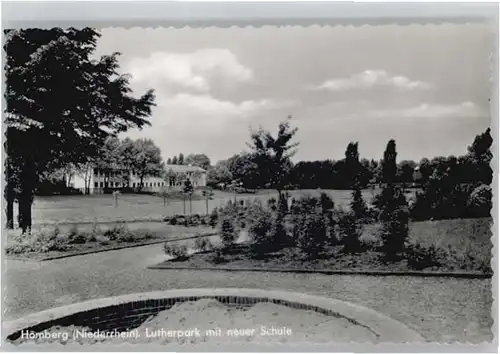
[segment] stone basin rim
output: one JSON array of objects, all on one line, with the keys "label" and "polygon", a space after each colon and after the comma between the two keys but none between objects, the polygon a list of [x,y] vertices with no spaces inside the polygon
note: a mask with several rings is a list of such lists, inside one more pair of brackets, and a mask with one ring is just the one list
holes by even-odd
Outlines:
[{"label": "stone basin rim", "polygon": [[340,317],[353,321],[359,325],[365,326],[378,335],[379,343],[424,342],[424,338],[416,331],[401,322],[381,313],[363,306],[346,301],[309,294],[279,290],[268,290],[245,288],[191,288],[189,289],[178,289],[137,293],[89,300],[64,306],[53,308],[27,315],[15,320],[3,322],[4,339],[24,329],[61,318],[96,309],[149,300],[191,298],[231,297],[240,298],[261,298],[269,300],[280,300],[298,303],[331,311]]}]

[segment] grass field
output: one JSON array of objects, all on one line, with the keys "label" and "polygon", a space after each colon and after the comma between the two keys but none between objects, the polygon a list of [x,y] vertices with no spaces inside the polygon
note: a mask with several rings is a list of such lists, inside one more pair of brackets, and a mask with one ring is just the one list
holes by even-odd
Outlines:
[{"label": "grass field", "polygon": [[[33,206],[32,212],[34,225],[46,224],[83,223],[97,222],[162,220],[166,216],[184,213],[184,201],[177,199],[167,200],[165,207],[163,198],[153,195],[131,194],[124,194],[119,196],[117,208],[112,195],[89,195],[36,197]],[[351,198],[351,190],[325,190],[333,199],[337,205],[347,207]],[[216,191],[213,199],[209,200],[208,207],[209,212],[215,207],[222,206],[229,200],[234,199],[234,193]],[[270,197],[278,195],[275,191],[259,191],[255,194],[243,194],[237,195],[237,199],[258,199],[265,201]],[[192,213],[202,214],[206,213],[206,200],[192,200]],[[305,194],[318,195],[320,190],[299,190],[290,192],[291,197],[297,197]],[[366,201],[371,201],[378,191],[364,190],[363,195]],[[186,201],[186,213],[190,213],[190,204]],[[17,214],[14,218],[17,222]],[[17,207],[14,212],[17,213]]]}]

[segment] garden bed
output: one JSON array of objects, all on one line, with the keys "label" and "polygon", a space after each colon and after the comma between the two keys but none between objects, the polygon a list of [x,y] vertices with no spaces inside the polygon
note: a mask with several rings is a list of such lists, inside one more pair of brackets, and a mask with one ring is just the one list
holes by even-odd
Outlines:
[{"label": "garden bed", "polygon": [[473,277],[491,277],[491,270],[485,269],[482,265],[471,262],[461,264],[448,257],[438,260],[439,263],[431,266],[416,267],[408,260],[409,254],[402,254],[399,259],[388,261],[384,259],[383,253],[371,250],[367,250],[358,254],[349,254],[343,253],[341,247],[333,247],[324,255],[314,259],[308,259],[303,257],[298,249],[292,248],[287,248],[280,251],[262,256],[253,256],[250,244],[239,244],[222,251],[217,249],[206,251],[202,251],[189,255],[170,259],[149,268],[156,269],[208,269],[258,271],[318,272],[325,273],[359,273],[396,274],[441,273],[449,275],[469,274]]},{"label": "garden bed", "polygon": [[10,259],[28,259],[41,261],[85,254],[153,244],[168,241],[188,239],[210,234],[210,228],[194,227],[176,227],[168,225],[157,224],[148,228],[132,228],[126,223],[116,223],[110,227],[102,228],[97,224],[88,230],[74,226],[66,230],[55,227],[35,229],[28,235],[23,235],[18,232],[10,232],[7,236],[5,247],[6,256]]}]

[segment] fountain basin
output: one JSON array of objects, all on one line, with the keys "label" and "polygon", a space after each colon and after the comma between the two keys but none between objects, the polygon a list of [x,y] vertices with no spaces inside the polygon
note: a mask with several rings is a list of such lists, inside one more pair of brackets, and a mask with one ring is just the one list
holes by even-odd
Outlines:
[{"label": "fountain basin", "polygon": [[[184,289],[143,293],[92,300],[39,312],[4,324],[8,342],[25,344],[22,333],[39,333],[65,329],[80,329],[85,328],[89,331],[102,333],[142,331],[141,340],[126,338],[120,338],[86,341],[79,343],[117,344],[121,341],[141,344],[154,342],[169,343],[180,339],[161,337],[158,341],[144,336],[145,330],[150,329],[149,334],[162,329],[178,331],[188,331],[197,328],[203,333],[208,329],[219,328],[223,331],[222,336],[209,337],[208,341],[213,342],[256,341],[260,343],[269,343],[271,339],[284,343],[316,343],[316,341],[337,343],[354,341],[358,343],[411,342],[420,342],[424,340],[418,333],[402,323],[371,309],[347,302],[329,298],[300,293],[272,290],[226,288],[208,289]],[[183,334],[182,343],[198,344],[205,342],[207,338],[190,338]],[[228,335],[228,330],[236,331]]]}]

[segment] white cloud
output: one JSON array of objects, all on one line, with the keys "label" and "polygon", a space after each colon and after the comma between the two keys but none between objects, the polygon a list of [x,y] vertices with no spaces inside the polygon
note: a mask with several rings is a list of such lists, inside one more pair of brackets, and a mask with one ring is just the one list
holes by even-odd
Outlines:
[{"label": "white cloud", "polygon": [[234,102],[215,98],[208,94],[201,95],[186,93],[180,93],[169,97],[165,96],[158,100],[158,105],[154,110],[151,127],[147,127],[141,131],[135,130],[128,132],[122,136],[129,136],[133,138],[146,137],[152,138],[162,151],[165,158],[180,152],[204,152],[214,159],[226,157],[238,151],[238,146],[244,147],[248,137],[248,128],[263,117],[278,116],[275,112],[294,103],[293,102],[264,99],[260,100],[246,100],[239,102]]},{"label": "white cloud", "polygon": [[230,84],[249,81],[253,79],[253,74],[252,70],[246,67],[239,62],[237,57],[230,51],[226,49],[204,49],[189,53],[154,52],[149,57],[143,58],[134,58],[127,64],[126,71],[132,75],[133,78],[132,83],[146,83],[150,86],[157,87],[168,90],[170,88],[174,90],[179,89],[189,89],[201,92],[210,92],[212,82],[222,81]]},{"label": "white cloud", "polygon": [[263,110],[270,109],[281,106],[283,104],[272,100],[248,100],[237,103],[231,101],[221,100],[215,98],[209,95],[196,95],[185,93],[180,93],[174,96],[166,98],[159,102],[162,108],[174,121],[178,122],[180,120],[176,117],[182,116],[185,117],[189,116],[191,120],[203,120],[207,119],[214,120],[239,119],[249,117]]},{"label": "white cloud", "polygon": [[350,76],[352,77],[346,78],[334,79],[328,80],[313,88],[314,90],[337,91],[364,90],[379,87],[385,87],[408,91],[415,90],[426,90],[431,88],[430,84],[420,81],[415,81],[403,76],[391,76],[386,71],[380,70],[365,70],[367,71]]},{"label": "white cloud", "polygon": [[373,118],[472,118],[483,117],[488,114],[482,109],[472,102],[467,101],[457,104],[448,105],[438,104],[432,104],[424,103],[417,106],[402,109],[376,110],[369,111],[367,115]]}]

